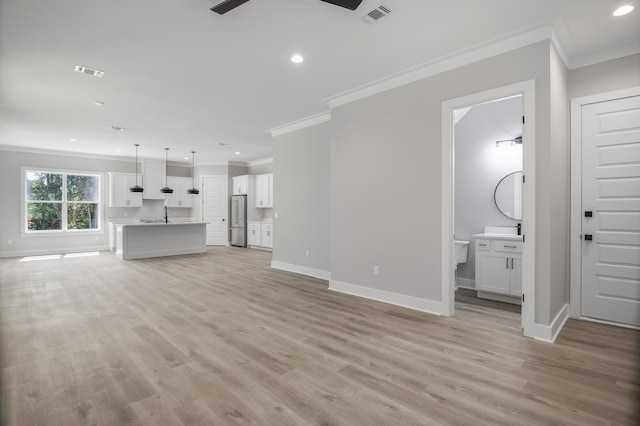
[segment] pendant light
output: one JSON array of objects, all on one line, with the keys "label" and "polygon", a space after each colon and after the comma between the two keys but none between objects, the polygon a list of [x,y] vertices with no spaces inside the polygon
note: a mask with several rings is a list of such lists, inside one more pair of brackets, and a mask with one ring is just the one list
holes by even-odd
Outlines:
[{"label": "pendant light", "polygon": [[168,194],[169,194],[173,193],[173,189],[169,188],[167,182],[167,177],[166,172],[167,168],[168,156],[168,152],[169,148],[165,148],[165,187],[164,187],[160,189],[161,193]]},{"label": "pendant light", "polygon": [[195,151],[191,151],[192,155],[192,188],[188,189],[187,192],[190,195],[197,195],[199,194],[199,190],[195,188],[194,183],[194,178],[195,174],[194,163]]},{"label": "pendant light", "polygon": [[138,183],[138,150],[139,144],[135,144],[136,154],[136,181],[136,185],[132,187],[130,187],[130,191],[134,193],[142,193],[143,191],[143,187],[139,186]]}]

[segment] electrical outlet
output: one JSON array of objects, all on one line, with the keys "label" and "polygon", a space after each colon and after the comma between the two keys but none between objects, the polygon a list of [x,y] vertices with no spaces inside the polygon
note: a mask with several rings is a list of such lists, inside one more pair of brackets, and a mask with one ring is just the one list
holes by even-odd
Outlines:
[{"label": "electrical outlet", "polygon": [[125,218],[126,217],[128,216],[128,212],[125,211],[124,214]]},{"label": "electrical outlet", "polygon": [[377,276],[379,275],[379,267],[378,265],[374,265],[373,268],[373,274]]},{"label": "electrical outlet", "polygon": [[310,253],[308,249],[305,251],[305,257],[307,257],[307,259],[310,255]]},{"label": "electrical outlet", "polygon": [[279,219],[279,213],[277,212],[274,213],[274,218],[277,219]]},{"label": "electrical outlet", "polygon": [[13,243],[12,239],[8,239],[7,244],[10,245]]}]

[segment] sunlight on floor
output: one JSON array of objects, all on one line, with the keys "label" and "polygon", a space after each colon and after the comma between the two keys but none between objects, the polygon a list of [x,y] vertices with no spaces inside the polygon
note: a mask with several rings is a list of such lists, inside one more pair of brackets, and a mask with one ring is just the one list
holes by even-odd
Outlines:
[{"label": "sunlight on floor", "polygon": [[70,253],[62,255],[63,254],[48,255],[34,256],[30,256],[20,259],[20,262],[32,261],[47,260],[52,260],[64,258],[86,257],[89,256],[98,256],[101,254],[98,252],[82,252],[78,253]]}]

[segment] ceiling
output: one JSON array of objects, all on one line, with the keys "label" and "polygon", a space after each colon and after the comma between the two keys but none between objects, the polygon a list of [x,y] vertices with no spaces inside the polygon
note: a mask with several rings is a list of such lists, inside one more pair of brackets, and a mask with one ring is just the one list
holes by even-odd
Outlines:
[{"label": "ceiling", "polygon": [[[552,26],[565,52],[569,66],[573,67],[640,52],[640,9],[617,19],[611,13],[622,2],[613,0],[382,0],[364,0],[355,12],[317,0],[252,0],[222,16],[208,10],[222,0],[28,0],[0,0],[0,144],[28,150],[55,150],[92,155],[134,157],[134,143],[140,144],[140,156],[164,158],[164,148],[169,146],[169,161],[183,161],[195,149],[197,163],[246,162],[271,157],[271,129],[329,110],[325,99],[430,61],[504,37],[547,25]],[[392,7],[393,13],[373,24],[364,22],[362,16],[382,3]],[[73,71],[76,64],[104,71],[102,79]],[[306,58],[302,64],[293,64],[289,58],[297,52]],[[112,130],[111,126],[124,127],[124,131]]]}]

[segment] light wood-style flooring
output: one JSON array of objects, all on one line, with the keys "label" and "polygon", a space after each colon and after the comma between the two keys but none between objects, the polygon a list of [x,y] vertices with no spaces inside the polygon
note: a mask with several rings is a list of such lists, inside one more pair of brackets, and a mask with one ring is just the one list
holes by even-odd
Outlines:
[{"label": "light wood-style flooring", "polygon": [[0,413],[5,425],[351,425],[640,425],[639,331],[571,319],[554,345],[521,337],[519,311],[499,303],[479,302],[468,292],[457,297],[455,317],[445,318],[328,291],[326,281],[271,269],[269,252],[232,248],[210,248],[207,254],[120,262],[108,251],[95,256],[33,261],[0,258]]}]

